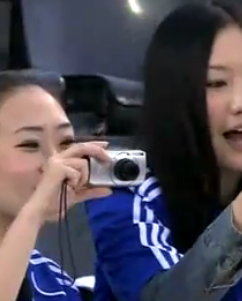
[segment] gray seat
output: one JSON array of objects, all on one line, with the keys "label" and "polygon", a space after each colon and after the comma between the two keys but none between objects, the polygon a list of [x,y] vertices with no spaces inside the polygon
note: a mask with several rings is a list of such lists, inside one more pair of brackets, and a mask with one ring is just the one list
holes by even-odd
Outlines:
[{"label": "gray seat", "polygon": [[111,76],[103,76],[107,82],[111,92],[110,98],[108,103],[107,122],[107,136],[122,136],[131,137],[136,134],[139,116],[140,108],[142,104],[143,91],[143,87],[140,82],[123,79]]},{"label": "gray seat", "polygon": [[66,88],[66,93],[65,97],[66,103],[66,111],[74,126],[77,137],[90,136],[100,136],[106,134],[106,120],[108,101],[108,96],[109,92],[107,83],[104,79],[98,76],[87,76],[82,75],[78,76],[65,76]]},{"label": "gray seat", "polygon": [[126,80],[113,77],[100,75],[96,76],[85,76],[71,76],[65,77],[66,83],[66,110],[70,118],[74,125],[78,138],[82,140],[96,139],[100,139],[104,138],[109,140],[114,147],[120,145],[125,146],[126,142],[128,147],[137,129],[139,114],[139,110],[142,103],[142,87],[141,83]]}]

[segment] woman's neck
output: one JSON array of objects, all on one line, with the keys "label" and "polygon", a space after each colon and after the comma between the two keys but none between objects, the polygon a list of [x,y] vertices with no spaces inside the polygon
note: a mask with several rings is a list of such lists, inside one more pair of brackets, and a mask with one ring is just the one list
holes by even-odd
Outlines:
[{"label": "woman's neck", "polygon": [[222,203],[224,204],[228,204],[232,201],[235,196],[236,190],[239,184],[239,182],[241,179],[241,173],[233,171],[225,170],[224,169],[221,173],[221,186],[220,184],[221,190],[221,195]]}]

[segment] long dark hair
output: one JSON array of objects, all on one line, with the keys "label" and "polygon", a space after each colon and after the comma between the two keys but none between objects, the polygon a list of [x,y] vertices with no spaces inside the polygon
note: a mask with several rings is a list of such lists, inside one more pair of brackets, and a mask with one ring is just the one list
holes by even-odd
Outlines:
[{"label": "long dark hair", "polygon": [[171,218],[171,228],[175,245],[182,253],[190,248],[198,237],[212,221],[220,208],[219,202],[220,194],[220,178],[209,130],[206,103],[206,82],[209,58],[214,41],[218,31],[231,24],[242,25],[242,7],[237,1],[229,0],[197,4],[188,4],[178,8],[168,16],[160,25],[154,35],[148,50],[145,63],[145,88],[142,127],[145,138],[145,147],[148,153],[150,166],[159,181],[167,199],[167,205]]}]

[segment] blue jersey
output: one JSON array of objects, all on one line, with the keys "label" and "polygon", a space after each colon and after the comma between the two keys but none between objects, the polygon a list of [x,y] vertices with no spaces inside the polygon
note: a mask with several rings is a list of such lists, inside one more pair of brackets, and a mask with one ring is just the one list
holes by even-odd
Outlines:
[{"label": "blue jersey", "polygon": [[[132,190],[114,190],[112,195],[101,200],[95,200],[85,203],[97,253],[96,264],[96,274],[95,301],[138,301],[143,287],[154,275],[161,271],[166,271],[179,262],[183,255],[179,253],[173,245],[172,238],[172,234],[169,229],[169,216],[164,196],[155,178],[151,176],[139,187]],[[242,301],[242,284],[240,281],[236,286],[231,289],[222,301]]]},{"label": "blue jersey", "polygon": [[81,299],[80,294],[78,288],[73,285],[73,280],[65,273],[63,273],[58,264],[52,260],[48,258],[42,256],[37,250],[33,250],[30,261],[27,273],[28,278],[32,291],[33,297],[33,301],[80,301]]}]

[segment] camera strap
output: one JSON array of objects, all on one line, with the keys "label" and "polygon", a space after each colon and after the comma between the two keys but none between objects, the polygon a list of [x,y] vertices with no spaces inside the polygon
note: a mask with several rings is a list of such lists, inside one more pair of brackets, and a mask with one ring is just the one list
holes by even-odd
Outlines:
[{"label": "camera strap", "polygon": [[[69,218],[67,212],[68,214],[67,195],[67,181],[64,181],[61,188],[59,207],[59,211],[58,232],[59,249],[60,255],[60,263],[62,274],[63,282],[65,278],[64,275],[64,251],[63,234],[63,230],[65,230],[67,239],[67,247],[68,255],[70,259],[70,262],[72,270],[73,278],[73,283],[69,286],[73,285],[77,275],[73,251],[73,246],[70,233]],[[62,216],[64,212],[64,218],[62,222]]]}]

